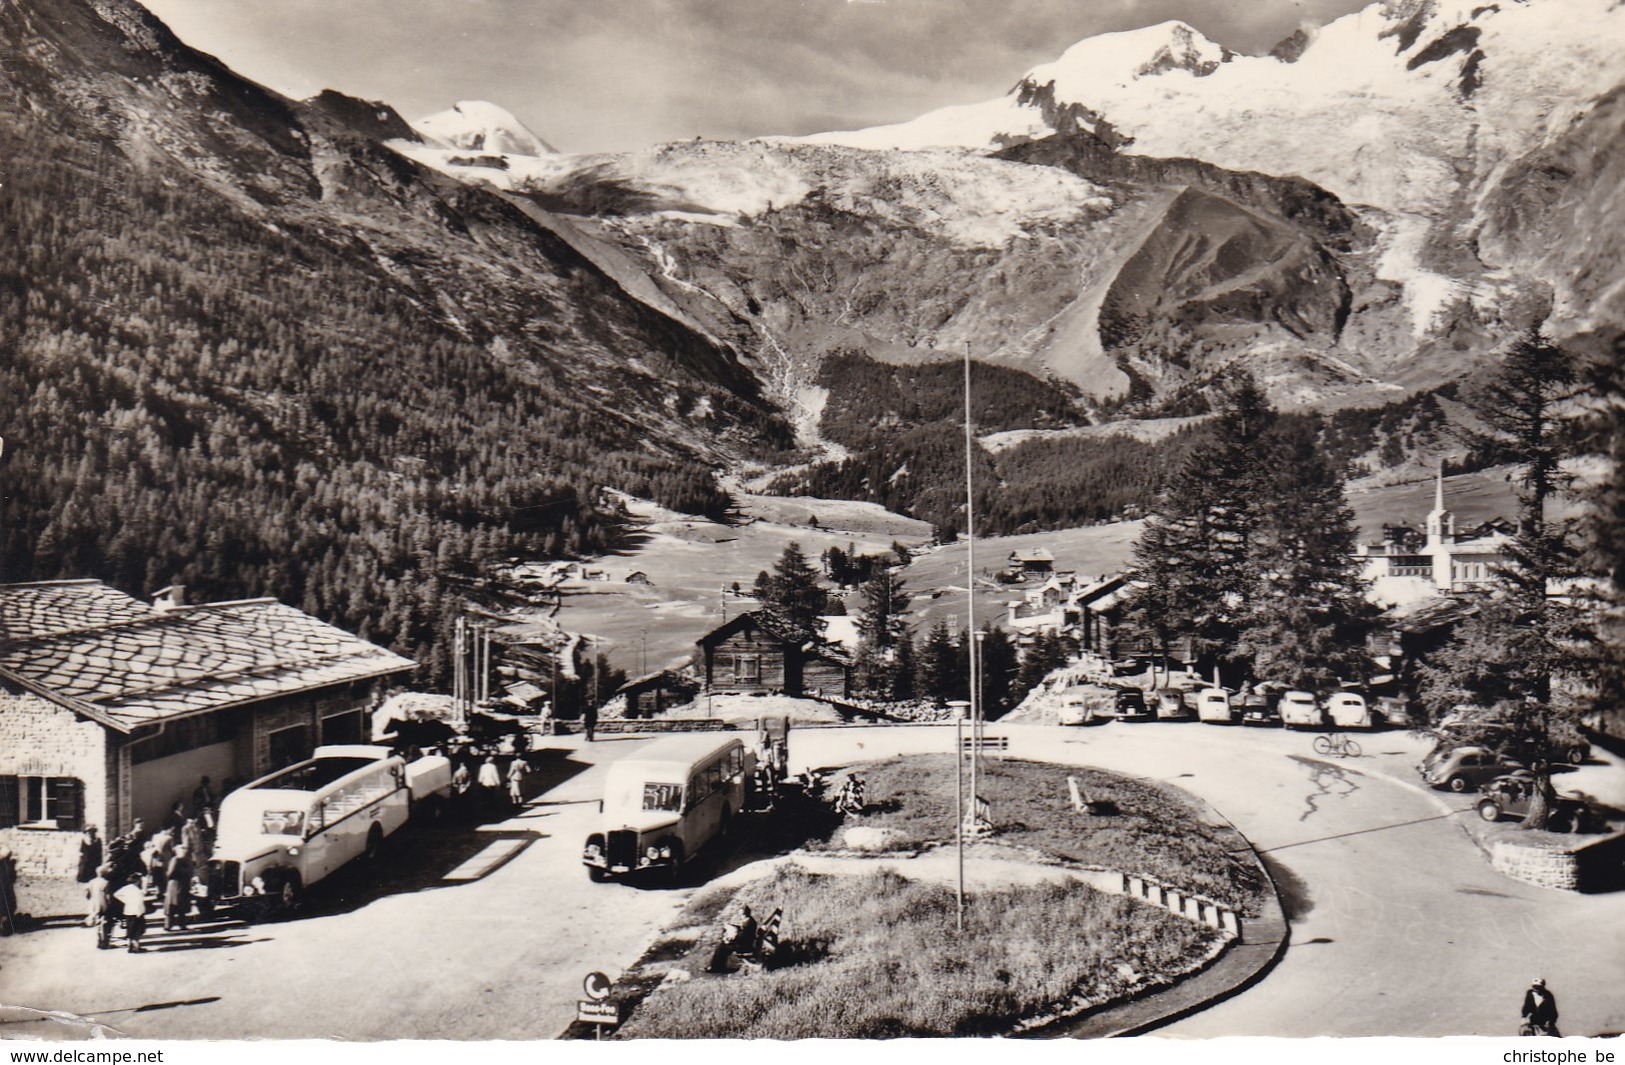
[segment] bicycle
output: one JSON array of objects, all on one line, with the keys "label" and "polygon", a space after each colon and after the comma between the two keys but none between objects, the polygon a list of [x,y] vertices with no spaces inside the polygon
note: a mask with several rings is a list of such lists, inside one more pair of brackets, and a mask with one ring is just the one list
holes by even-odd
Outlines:
[{"label": "bicycle", "polygon": [[1313,740],[1313,748],[1318,755],[1329,756],[1334,755],[1340,758],[1346,757],[1357,758],[1361,756],[1361,749],[1357,742],[1347,735],[1330,736],[1326,735],[1320,735]]}]

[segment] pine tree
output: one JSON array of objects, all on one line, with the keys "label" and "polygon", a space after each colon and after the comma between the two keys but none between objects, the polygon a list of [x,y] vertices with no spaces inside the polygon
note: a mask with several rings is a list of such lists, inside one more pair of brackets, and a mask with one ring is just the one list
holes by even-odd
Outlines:
[{"label": "pine tree", "polygon": [[1364,643],[1376,618],[1376,609],[1367,599],[1356,556],[1357,530],[1352,509],[1347,505],[1343,482],[1316,444],[1318,424],[1307,419],[1278,425],[1267,438],[1265,505],[1251,543],[1258,578],[1235,646],[1240,655],[1250,660],[1250,675],[1283,682],[1301,690],[1322,691],[1335,687],[1339,680],[1363,679],[1370,662]]},{"label": "pine tree", "polygon": [[968,681],[966,660],[961,647],[949,632],[946,622],[940,619],[929,633],[923,646],[919,651],[915,673],[917,693],[919,697],[941,702],[966,699],[968,695]]},{"label": "pine tree", "polygon": [[786,546],[779,559],[774,563],[773,570],[758,577],[757,586],[765,608],[802,630],[821,635],[825,627],[819,617],[827,612],[828,596],[820,584],[817,570],[807,559],[798,543],[792,542]]},{"label": "pine tree", "polygon": [[980,714],[987,720],[997,720],[1014,705],[1012,697],[1018,670],[1017,652],[1007,633],[1001,628],[987,625],[979,635],[981,645],[978,661]]},{"label": "pine tree", "polygon": [[1134,547],[1133,592],[1126,606],[1127,616],[1165,653],[1178,635],[1191,636],[1198,659],[1232,655],[1235,640],[1258,583],[1252,542],[1267,503],[1263,495],[1269,477],[1259,443],[1277,416],[1252,376],[1244,374],[1229,389],[1215,428],[1216,445],[1192,453],[1164,494]]},{"label": "pine tree", "polygon": [[1587,426],[1590,446],[1606,459],[1602,473],[1585,493],[1588,508],[1581,525],[1583,570],[1595,581],[1592,602],[1596,637],[1586,671],[1595,679],[1588,702],[1606,730],[1618,736],[1625,721],[1625,335],[1619,336],[1609,351],[1592,357],[1585,363],[1583,376],[1594,405]]},{"label": "pine tree", "polygon": [[1532,330],[1515,341],[1493,378],[1466,400],[1485,427],[1468,436],[1475,449],[1517,462],[1518,529],[1496,574],[1498,587],[1479,603],[1477,613],[1461,625],[1450,644],[1421,670],[1423,695],[1437,715],[1465,703],[1513,725],[1511,744],[1534,751],[1536,782],[1533,801],[1523,823],[1526,828],[1546,828],[1554,795],[1545,755],[1554,747],[1553,726],[1578,719],[1583,704],[1553,682],[1582,668],[1590,631],[1585,616],[1564,590],[1580,573],[1571,522],[1548,522],[1547,503],[1569,482],[1560,465],[1574,448],[1561,418],[1562,407],[1577,393],[1573,358]]}]

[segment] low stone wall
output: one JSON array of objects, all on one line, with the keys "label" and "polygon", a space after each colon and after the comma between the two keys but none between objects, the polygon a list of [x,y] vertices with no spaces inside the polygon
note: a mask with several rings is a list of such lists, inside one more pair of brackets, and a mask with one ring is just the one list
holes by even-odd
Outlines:
[{"label": "low stone wall", "polygon": [[1136,900],[1158,906],[1185,920],[1213,928],[1228,938],[1240,941],[1242,936],[1242,923],[1239,915],[1232,909],[1205,897],[1180,891],[1153,878],[1104,869],[1080,870],[1080,878],[1096,890],[1104,893],[1124,895]]},{"label": "low stone wall", "polygon": [[1554,841],[1549,837],[1519,838],[1515,835],[1508,835],[1490,842],[1491,866],[1502,874],[1544,887],[1570,891],[1612,889],[1625,877],[1625,833],[1612,836],[1568,843]]}]

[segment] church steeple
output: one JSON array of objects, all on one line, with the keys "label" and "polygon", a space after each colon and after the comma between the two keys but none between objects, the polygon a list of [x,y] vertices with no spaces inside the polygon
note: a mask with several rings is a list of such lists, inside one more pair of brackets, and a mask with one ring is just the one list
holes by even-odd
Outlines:
[{"label": "church steeple", "polygon": [[1454,534],[1454,526],[1453,515],[1445,509],[1444,494],[1444,460],[1440,458],[1436,479],[1435,500],[1434,507],[1427,517],[1426,532],[1429,546],[1439,545]]}]

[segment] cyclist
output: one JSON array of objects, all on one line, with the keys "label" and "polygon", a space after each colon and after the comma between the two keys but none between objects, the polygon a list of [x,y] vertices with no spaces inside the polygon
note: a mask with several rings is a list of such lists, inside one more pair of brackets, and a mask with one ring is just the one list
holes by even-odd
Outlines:
[{"label": "cyclist", "polygon": [[1526,1034],[1559,1037],[1557,1026],[1558,1012],[1555,996],[1546,987],[1544,979],[1536,977],[1525,994],[1521,1014],[1525,1021],[1523,1030]]}]

